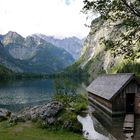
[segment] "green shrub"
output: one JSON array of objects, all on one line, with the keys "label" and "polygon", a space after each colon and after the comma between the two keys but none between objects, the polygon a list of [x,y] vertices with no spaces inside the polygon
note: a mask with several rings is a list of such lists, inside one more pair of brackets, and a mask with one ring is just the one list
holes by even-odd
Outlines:
[{"label": "green shrub", "polygon": [[54,96],[54,100],[56,100],[62,102],[62,103],[64,106],[64,108],[71,108],[76,112],[78,113],[79,112],[86,109],[88,104],[88,102],[86,98],[87,97],[83,97],[85,96],[80,94],[71,95],[67,95],[69,94],[65,95],[57,94]]}]

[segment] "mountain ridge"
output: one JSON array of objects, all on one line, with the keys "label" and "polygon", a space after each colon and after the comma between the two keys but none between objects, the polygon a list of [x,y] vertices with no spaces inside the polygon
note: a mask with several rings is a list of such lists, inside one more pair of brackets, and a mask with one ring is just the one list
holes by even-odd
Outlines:
[{"label": "mountain ridge", "polygon": [[[45,73],[53,73],[58,72],[62,70],[66,67],[74,62],[74,60],[70,54],[68,52],[61,48],[59,48],[52,44],[46,41],[41,38],[37,37],[35,38],[31,36],[27,36],[26,38],[23,37],[19,34],[15,32],[9,31],[8,33],[4,35],[0,35],[0,38],[1,46],[3,46],[3,53],[1,53],[1,58],[2,56],[6,61],[5,60],[5,64],[8,64],[8,60],[10,62],[12,59],[11,68],[14,64],[22,70],[20,71],[15,68],[14,71],[22,72]],[[0,63],[1,64],[3,64],[1,60]],[[5,57],[7,57],[7,61]]]},{"label": "mountain ridge", "polygon": [[49,36],[41,34],[34,34],[31,36],[37,36],[47,41],[48,42],[49,42],[56,46],[60,48],[62,48],[69,52],[73,57],[74,59],[78,59],[80,56],[81,51],[83,46],[84,39],[80,39],[74,36],[70,37],[68,37],[60,39],[53,36]]}]

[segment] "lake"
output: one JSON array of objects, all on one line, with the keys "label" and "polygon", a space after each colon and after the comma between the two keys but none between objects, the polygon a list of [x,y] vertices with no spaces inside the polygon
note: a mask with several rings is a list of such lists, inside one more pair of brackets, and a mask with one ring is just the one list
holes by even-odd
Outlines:
[{"label": "lake", "polygon": [[63,93],[67,92],[72,93],[76,93],[79,88],[80,90],[80,83],[79,81],[75,81],[72,79],[31,79],[27,80],[23,80],[5,81],[1,81],[0,84],[0,107],[6,108],[11,110],[12,111],[16,112],[28,106],[38,105],[40,104],[49,102],[56,92],[57,93]]},{"label": "lake", "polygon": [[38,104],[41,102],[49,101],[52,96],[54,92],[53,89],[53,85],[52,80],[15,80],[17,81],[0,82],[0,107],[4,107],[13,111],[18,111],[29,105],[33,105]]},{"label": "lake", "polygon": [[[28,106],[38,105],[40,104],[49,102],[56,92],[57,93],[61,93],[65,94],[66,93],[73,94],[82,92],[86,92],[83,85],[80,80],[70,79],[31,79],[27,80],[23,80],[7,81],[9,82],[4,81],[0,82],[0,107],[9,109],[12,111],[16,112],[21,110]],[[98,123],[94,123],[94,129],[96,132],[96,134],[100,134],[99,136],[103,135],[109,140],[113,140],[108,137],[108,136],[112,135],[113,136],[118,140],[124,140],[124,136],[122,132],[123,121],[123,117],[116,118],[116,120],[111,120],[113,121],[108,120],[104,120],[103,118],[107,118],[101,114],[100,117],[96,115],[92,117],[95,118],[100,122]],[[136,123],[137,122],[135,135],[133,140],[140,140],[140,119],[137,115]],[[103,139],[98,139],[101,140],[105,140]]]}]

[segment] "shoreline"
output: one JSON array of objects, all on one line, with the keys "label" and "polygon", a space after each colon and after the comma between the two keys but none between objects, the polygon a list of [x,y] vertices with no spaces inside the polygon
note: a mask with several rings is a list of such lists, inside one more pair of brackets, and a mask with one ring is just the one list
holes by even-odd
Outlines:
[{"label": "shoreline", "polygon": [[33,123],[33,124],[37,124],[37,128],[46,129],[44,130],[51,131],[57,131],[62,130],[72,133],[76,133],[82,137],[82,126],[79,121],[78,123],[77,116],[81,111],[86,109],[87,107],[86,99],[84,98],[80,95],[58,95],[52,99],[52,101],[42,105],[37,105],[32,107],[28,107],[24,110],[17,113],[14,113],[6,109],[4,109],[0,108],[0,124],[3,124],[3,122],[7,122],[8,125],[12,127],[15,127],[20,124],[25,124],[29,121]]}]

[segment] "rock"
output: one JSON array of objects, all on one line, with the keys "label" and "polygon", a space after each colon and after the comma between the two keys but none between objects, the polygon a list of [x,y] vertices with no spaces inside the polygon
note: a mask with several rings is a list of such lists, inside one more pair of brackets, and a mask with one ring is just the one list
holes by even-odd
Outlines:
[{"label": "rock", "polygon": [[58,101],[52,101],[47,104],[35,106],[36,107],[27,108],[23,111],[16,114],[9,111],[5,109],[0,109],[0,120],[4,120],[8,119],[10,124],[10,125],[14,125],[18,123],[18,122],[33,121],[38,123],[36,123],[39,127],[43,128],[47,128],[51,130],[56,130],[63,129],[72,130],[73,132],[77,132],[81,131],[81,126],[77,119],[77,115],[74,108],[72,108],[64,107],[62,103]]},{"label": "rock", "polygon": [[25,122],[26,120],[24,116],[19,114],[17,117],[17,122]]},{"label": "rock", "polygon": [[10,118],[9,121],[11,123],[16,123],[18,119],[17,115],[13,113],[12,113]]},{"label": "rock", "polygon": [[32,114],[31,115],[31,120],[33,121],[37,121],[38,117],[38,114],[34,113]]},{"label": "rock", "polygon": [[11,113],[11,115],[9,119],[9,122],[15,124],[18,122],[25,122],[25,119],[23,115],[18,115],[14,113]]},{"label": "rock", "polygon": [[43,115],[47,117],[52,117],[56,115],[62,108],[62,106],[63,108],[62,103],[55,101],[48,103],[47,105],[42,107],[42,112],[40,112],[42,116]]},{"label": "rock", "polygon": [[0,121],[6,120],[10,117],[11,113],[10,111],[6,109],[0,108]]},{"label": "rock", "polygon": [[[74,109],[75,108],[68,108],[64,107],[62,103],[58,101],[52,101],[47,104],[37,106],[29,108],[27,108],[22,112],[18,113],[20,114],[11,113],[10,111],[10,116],[8,111],[3,109],[0,113],[5,113],[5,119],[9,118],[9,123],[11,124],[15,124],[18,122],[22,122],[30,120],[36,122],[37,122],[38,126],[42,127],[43,128],[47,128],[52,130],[64,129],[71,130],[75,132],[77,132],[81,131],[81,126],[77,119]],[[64,110],[61,112],[62,108]],[[7,117],[8,116],[10,117]]]},{"label": "rock", "polygon": [[53,117],[47,119],[48,124],[52,124],[57,120]]},{"label": "rock", "polygon": [[28,120],[37,121],[38,119],[45,120],[50,120],[48,121],[53,120],[49,118],[54,118],[54,117],[63,107],[62,103],[55,101],[53,101],[45,105],[37,106],[34,107],[26,110],[22,113],[24,117]]}]

